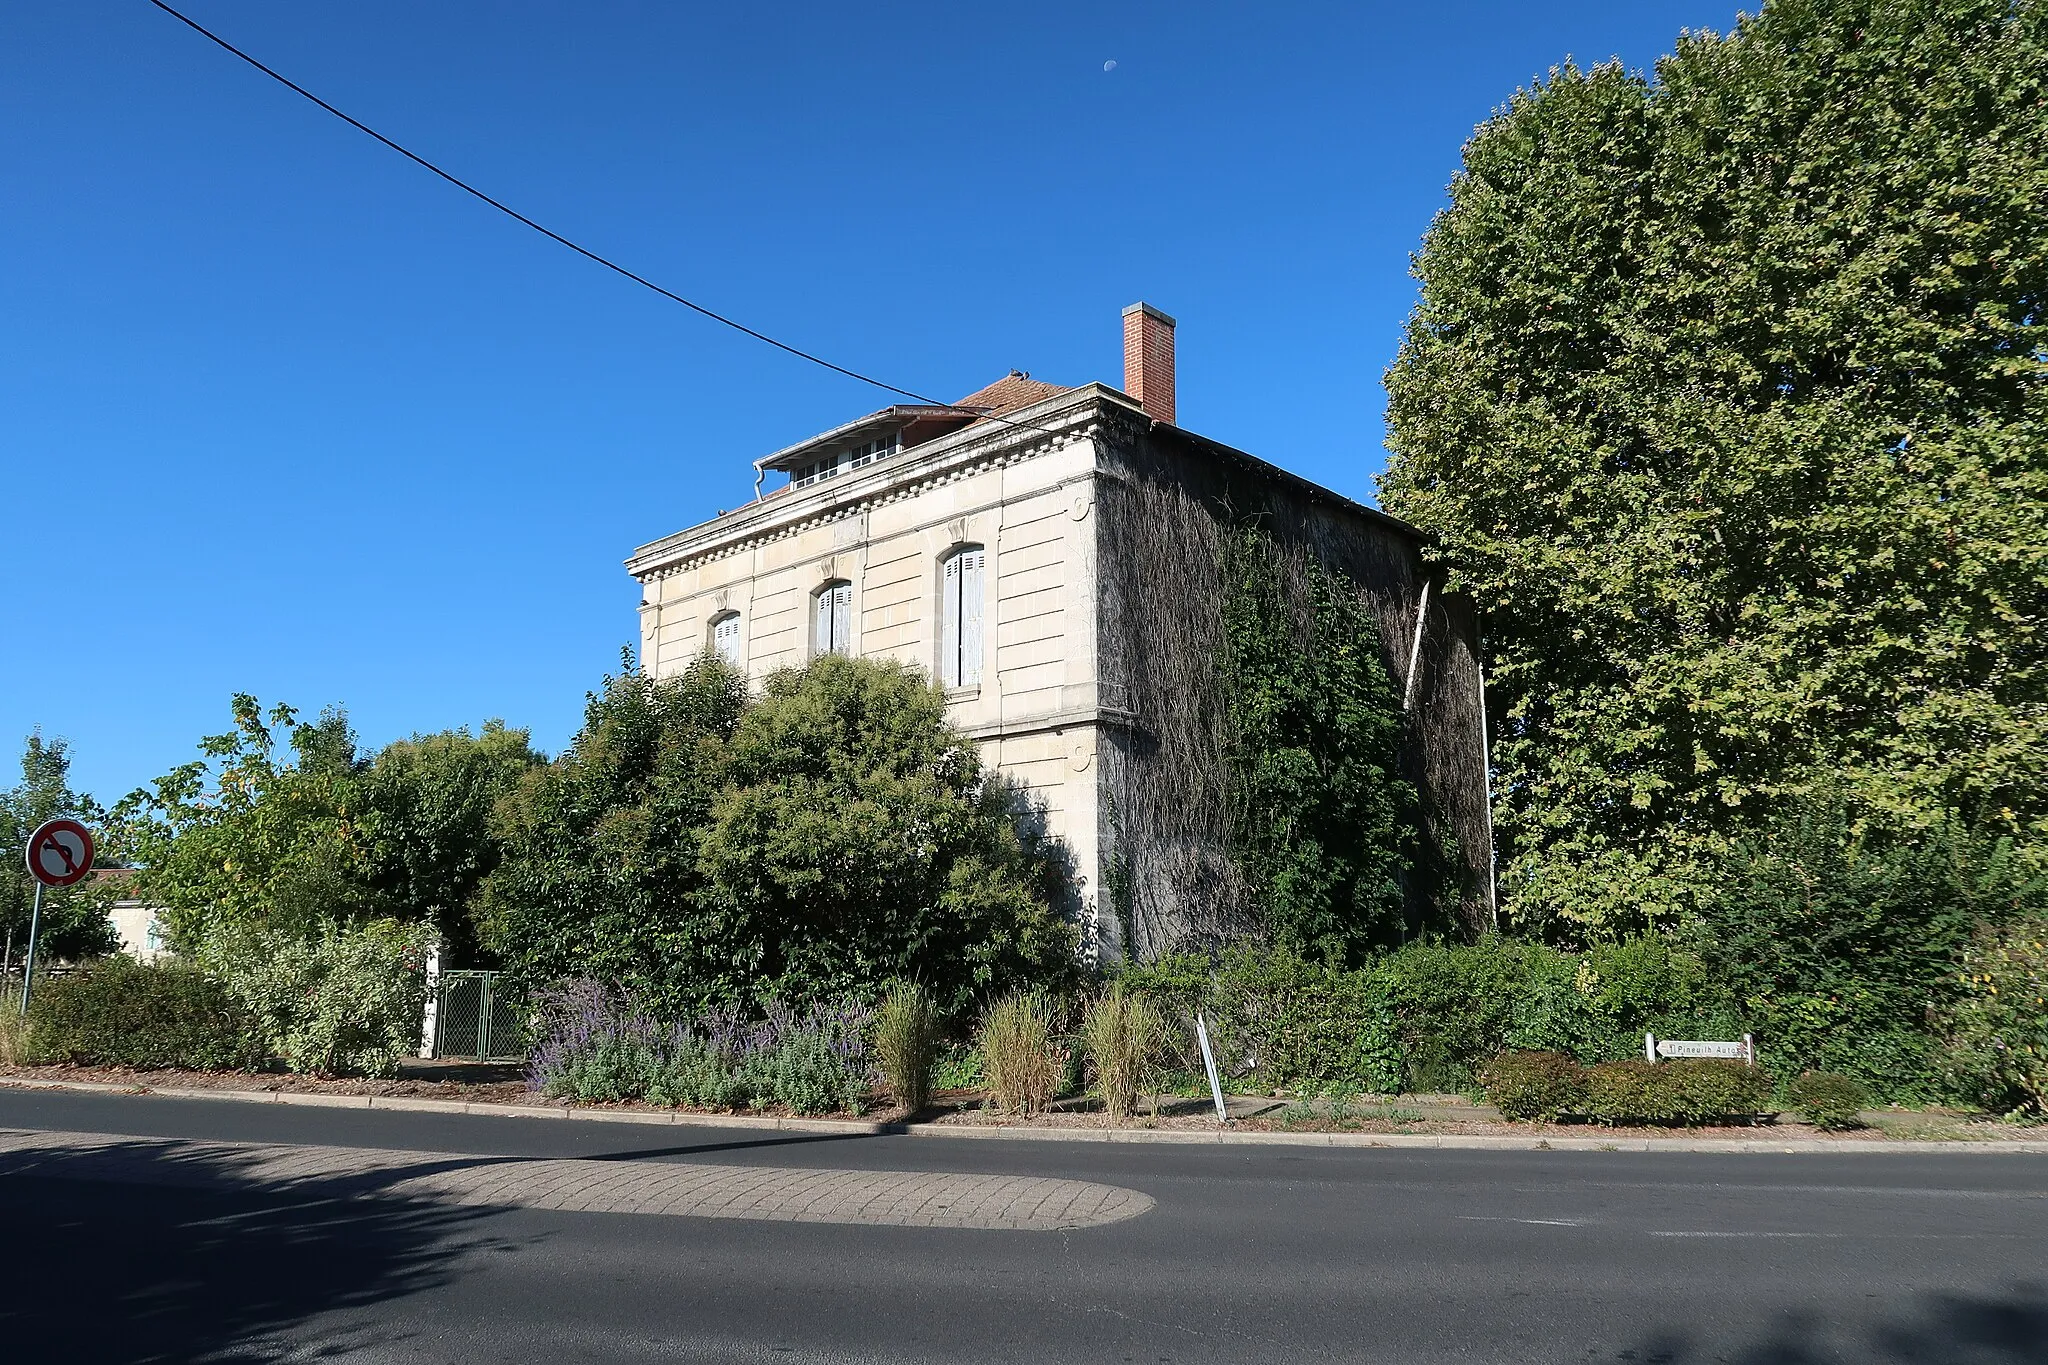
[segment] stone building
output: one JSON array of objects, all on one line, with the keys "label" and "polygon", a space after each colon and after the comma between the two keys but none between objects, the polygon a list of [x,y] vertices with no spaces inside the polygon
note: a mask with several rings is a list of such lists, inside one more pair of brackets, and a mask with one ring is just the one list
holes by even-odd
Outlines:
[{"label": "stone building", "polygon": [[986,763],[1014,783],[1027,816],[1062,842],[1072,867],[1073,910],[1096,953],[1149,955],[1228,934],[1244,909],[1230,881],[1215,668],[1220,640],[1221,544],[1230,527],[1255,522],[1291,553],[1311,556],[1351,578],[1379,617],[1385,659],[1409,712],[1402,762],[1422,793],[1431,849],[1447,849],[1462,898],[1450,911],[1468,930],[1484,926],[1493,911],[1482,689],[1469,610],[1431,581],[1417,530],[1249,455],[1174,426],[1174,320],[1146,304],[1124,310],[1125,384],[1053,385],[1015,371],[954,404],[888,406],[756,461],[756,500],[636,550],[626,567],[642,585],[641,661],[656,676],[676,673],[703,650],[716,650],[755,679],[828,650],[914,663],[945,687],[951,721],[980,744]]}]

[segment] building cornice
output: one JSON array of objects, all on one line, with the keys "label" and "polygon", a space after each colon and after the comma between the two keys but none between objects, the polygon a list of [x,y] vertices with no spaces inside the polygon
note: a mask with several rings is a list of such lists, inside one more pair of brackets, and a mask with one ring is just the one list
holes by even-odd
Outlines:
[{"label": "building cornice", "polygon": [[1105,418],[1144,421],[1129,399],[1100,383],[1090,383],[930,441],[875,464],[802,489],[786,489],[636,549],[624,566],[644,584],[796,534],[812,527],[841,520],[986,471],[1040,456],[1097,434]]}]

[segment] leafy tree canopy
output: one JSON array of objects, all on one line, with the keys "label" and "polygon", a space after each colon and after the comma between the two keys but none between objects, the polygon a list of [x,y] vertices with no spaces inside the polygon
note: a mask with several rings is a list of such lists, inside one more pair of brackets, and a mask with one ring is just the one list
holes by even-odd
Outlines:
[{"label": "leafy tree canopy", "polygon": [[[233,729],[201,741],[202,759],[185,764],[124,800],[116,813],[123,848],[140,860],[139,892],[164,907],[172,940],[188,950],[229,931],[272,929],[311,936],[321,924],[386,916],[433,924],[459,944],[467,930],[468,904],[498,856],[487,824],[492,803],[538,760],[524,733],[491,721],[477,737],[463,729],[398,741],[372,757],[362,754],[344,713],[331,709],[309,722],[286,704],[266,708],[244,693],[232,699]],[[279,753],[279,735],[290,749],[290,760]]]},{"label": "leafy tree canopy", "polygon": [[1416,264],[1422,295],[1388,382],[1391,459],[1383,505],[1440,536],[1442,553],[1481,608],[1489,651],[1503,889],[1522,923],[1578,934],[1692,911],[1750,812],[1837,772],[1865,821],[1931,829],[1957,809],[2038,851],[2048,838],[2048,678],[2041,629],[2048,558],[2048,4],[2027,0],[1772,0],[1728,35],[1686,34],[1649,80],[1614,66],[1557,69],[1479,128]]},{"label": "leafy tree canopy", "polygon": [[870,992],[892,978],[922,978],[949,1007],[1026,976],[1055,976],[1073,961],[1072,929],[1052,910],[1054,871],[1047,853],[1019,836],[1009,791],[985,775],[972,746],[945,724],[943,696],[904,667],[825,655],[803,670],[774,675],[751,704],[740,676],[708,655],[672,679],[652,679],[629,667],[590,697],[584,727],[559,761],[528,776],[499,812],[508,857],[487,884],[485,934],[517,973],[535,984],[574,975],[597,975],[678,1012]]},{"label": "leafy tree canopy", "polygon": [[[0,793],[0,938],[11,940],[17,964],[25,954],[34,904],[34,883],[24,863],[28,837],[46,820],[60,816],[76,817],[94,829],[100,845],[104,813],[91,798],[69,788],[69,752],[63,739],[45,741],[38,732],[25,739],[21,762],[22,782]],[[88,879],[71,887],[45,890],[39,932],[39,961],[79,959],[113,951],[118,945],[107,912],[115,896],[111,888]],[[111,859],[103,847],[96,849],[96,866],[106,866]]]}]

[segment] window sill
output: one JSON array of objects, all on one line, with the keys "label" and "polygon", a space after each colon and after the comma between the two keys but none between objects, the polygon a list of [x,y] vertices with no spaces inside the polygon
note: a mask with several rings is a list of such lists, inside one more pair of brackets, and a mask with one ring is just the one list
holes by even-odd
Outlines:
[{"label": "window sill", "polygon": [[979,683],[960,687],[950,687],[945,689],[945,699],[947,706],[977,700],[982,690]]}]

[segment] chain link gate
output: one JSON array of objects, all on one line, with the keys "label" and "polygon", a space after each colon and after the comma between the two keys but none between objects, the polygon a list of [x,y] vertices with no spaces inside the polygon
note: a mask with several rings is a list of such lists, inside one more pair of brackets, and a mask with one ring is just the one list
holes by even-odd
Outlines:
[{"label": "chain link gate", "polygon": [[480,1061],[523,1059],[525,1054],[521,1021],[512,1001],[497,989],[498,973],[487,971],[445,971],[440,974],[436,1001],[434,1055],[439,1058],[465,1058]]}]

